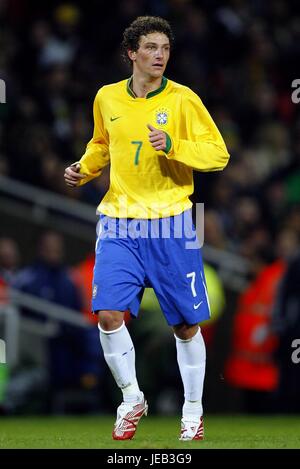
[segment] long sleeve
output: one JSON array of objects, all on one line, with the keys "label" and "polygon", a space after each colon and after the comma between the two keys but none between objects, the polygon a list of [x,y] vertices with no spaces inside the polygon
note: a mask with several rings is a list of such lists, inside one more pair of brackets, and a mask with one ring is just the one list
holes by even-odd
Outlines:
[{"label": "long sleeve", "polygon": [[229,156],[226,146],[220,133],[209,113],[198,96],[188,88],[186,93],[182,97],[181,114],[178,120],[179,132],[175,136],[170,135],[171,141],[171,147],[169,151],[166,155],[167,158],[181,162],[199,171],[215,171],[224,169],[228,162]]},{"label": "long sleeve", "polygon": [[100,101],[100,92],[98,92],[94,101],[93,111],[94,119],[94,130],[92,138],[87,145],[86,151],[79,161],[81,165],[80,173],[87,176],[85,179],[81,180],[79,185],[83,185],[101,174],[102,169],[110,162],[109,147],[109,142],[108,135],[104,128],[102,115],[101,113],[99,99]]}]

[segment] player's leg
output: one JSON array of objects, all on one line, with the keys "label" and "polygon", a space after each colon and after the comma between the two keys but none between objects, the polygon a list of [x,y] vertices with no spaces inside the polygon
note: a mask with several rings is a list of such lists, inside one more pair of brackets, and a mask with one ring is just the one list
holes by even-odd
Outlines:
[{"label": "player's leg", "polygon": [[135,351],[133,343],[124,321],[124,312],[120,311],[98,311],[99,323],[100,339],[105,359],[119,388],[121,389],[124,402],[132,402],[136,403],[140,401],[142,396],[136,377],[135,360]]},{"label": "player's leg", "polygon": [[100,340],[103,350],[105,359],[110,369],[118,387],[121,389],[123,396],[123,401],[117,410],[117,417],[113,431],[113,438],[116,440],[124,440],[133,438],[138,423],[143,414],[147,415],[148,407],[143,394],[139,387],[136,377],[135,360],[135,351],[133,343],[124,321],[124,312],[120,311],[98,311],[99,322]]},{"label": "player's leg", "polygon": [[184,402],[182,412],[181,433],[180,440],[195,440],[203,439],[204,435],[202,398],[206,359],[206,353],[204,341],[198,324],[194,325],[190,325],[183,323],[173,327],[176,339],[177,359],[184,389]]},{"label": "player's leg", "polygon": [[113,432],[113,439],[128,439],[134,436],[137,423],[143,414],[147,413],[147,404],[137,382],[135,368],[135,350],[130,335],[124,322],[124,312],[128,310],[133,316],[137,316],[143,291],[144,279],[143,261],[139,258],[137,245],[132,243],[130,239],[120,239],[108,236],[105,232],[101,231],[96,246],[96,256],[93,281],[93,296],[92,305],[93,311],[98,313],[100,339],[105,359],[118,386],[122,390],[123,400],[117,411],[117,418]]},{"label": "player's leg", "polygon": [[[206,357],[205,346],[198,324],[210,318],[210,312],[204,274],[202,258],[200,249],[188,249],[188,242],[192,238],[185,235],[186,231],[179,237],[175,236],[175,221],[177,217],[170,217],[171,233],[170,237],[163,239],[151,240],[151,253],[149,253],[146,273],[154,289],[165,317],[169,325],[174,327],[176,342],[178,362],[185,393],[185,401],[183,407],[183,417],[182,422],[189,427],[188,431],[184,429],[181,434],[181,439],[199,439],[203,438],[202,409],[202,396]],[[185,424],[190,421],[191,425]]]}]

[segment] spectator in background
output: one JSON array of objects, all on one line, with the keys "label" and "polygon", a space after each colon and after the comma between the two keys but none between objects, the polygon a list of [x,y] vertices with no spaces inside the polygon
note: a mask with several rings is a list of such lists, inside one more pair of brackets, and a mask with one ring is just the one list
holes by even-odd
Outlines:
[{"label": "spectator in background", "polygon": [[54,30],[52,34],[48,36],[46,34],[46,40],[40,42],[41,47],[40,49],[39,62],[44,67],[55,64],[70,64],[75,58],[79,40],[78,32],[78,28],[80,21],[80,10],[74,5],[65,3],[64,5],[63,3],[54,10]]},{"label": "spectator in background", "polygon": [[18,244],[12,238],[6,237],[2,237],[0,240],[0,275],[7,284],[11,284],[14,278],[17,273],[20,263],[20,254]]},{"label": "spectator in background", "polygon": [[51,231],[46,231],[40,238],[37,245],[37,254],[36,259],[33,264],[20,270],[14,282],[14,286],[26,293],[37,296],[44,299],[78,311],[81,309],[81,300],[78,292],[74,284],[71,279],[64,262],[64,242],[62,237],[59,233]]},{"label": "spectator in background", "polygon": [[[99,350],[99,343],[97,328],[92,327],[84,329],[70,325],[62,321],[55,336],[48,339],[48,358],[50,389],[50,397],[52,410],[63,410],[68,407],[63,395],[69,390],[85,390],[91,398],[83,404],[93,407],[89,410],[98,410],[99,404],[99,385],[102,372],[101,356]],[[64,245],[63,238],[56,232],[47,231],[40,238],[37,251],[37,260],[31,265],[21,270],[14,281],[14,287],[24,292],[44,299],[79,312],[82,308],[82,301],[79,292],[63,262],[64,252]],[[28,311],[23,313],[40,320],[44,320],[46,316]],[[71,410],[76,411],[76,407]]]},{"label": "spectator in background", "polygon": [[238,305],[233,321],[233,327],[231,351],[225,365],[225,378],[230,385],[243,390],[244,402],[244,407],[247,412],[276,412],[278,409],[275,397],[279,382],[279,372],[278,367],[274,360],[274,353],[278,345],[278,334],[271,329],[272,311],[278,286],[284,274],[287,262],[297,246],[297,238],[294,232],[284,229],[279,234],[276,241],[277,256],[275,261],[270,263],[265,252],[260,255],[260,259],[253,264],[257,269],[254,279],[238,299]]}]

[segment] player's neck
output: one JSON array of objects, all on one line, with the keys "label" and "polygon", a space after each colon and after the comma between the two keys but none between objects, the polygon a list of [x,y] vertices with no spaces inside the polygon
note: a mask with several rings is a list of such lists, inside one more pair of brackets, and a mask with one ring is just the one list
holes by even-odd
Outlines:
[{"label": "player's neck", "polygon": [[148,93],[149,93],[156,90],[161,87],[162,81],[162,77],[152,78],[147,77],[143,76],[139,76],[138,74],[133,74],[131,85],[132,90],[136,96],[137,97],[146,97]]}]

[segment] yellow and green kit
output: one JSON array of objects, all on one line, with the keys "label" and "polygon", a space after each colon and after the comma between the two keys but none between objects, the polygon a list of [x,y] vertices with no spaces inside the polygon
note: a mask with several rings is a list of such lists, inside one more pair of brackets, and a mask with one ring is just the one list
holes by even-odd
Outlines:
[{"label": "yellow and green kit", "polygon": [[[110,188],[99,205],[98,211],[113,218],[159,218],[177,215],[193,206],[188,197],[193,193],[193,170],[204,171],[213,171],[222,170],[228,162],[229,155],[222,137],[209,113],[198,96],[189,88],[163,77],[160,88],[147,94],[146,98],[136,97],[131,87],[132,78],[102,87],[97,93],[94,103],[94,131],[85,153],[80,160],[81,166],[80,172],[88,176],[79,183],[83,184],[100,175],[103,168],[110,163]],[[167,147],[165,151],[156,151],[149,142],[147,123],[167,133]]]}]

